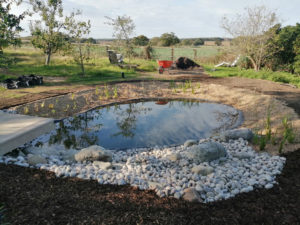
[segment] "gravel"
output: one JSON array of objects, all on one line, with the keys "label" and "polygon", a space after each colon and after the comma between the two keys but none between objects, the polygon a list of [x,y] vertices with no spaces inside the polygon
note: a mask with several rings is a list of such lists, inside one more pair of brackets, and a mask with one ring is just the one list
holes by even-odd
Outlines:
[{"label": "gravel", "polygon": [[[56,154],[49,155],[41,153],[41,157],[43,157],[47,160],[47,164],[37,164],[33,166],[29,165],[28,160],[28,156],[19,156],[15,158],[6,156],[0,157],[0,163],[10,164],[14,164],[25,167],[33,167],[54,172],[57,177],[77,177],[83,179],[91,179],[96,180],[101,184],[110,184],[123,185],[128,184],[137,187],[141,190],[154,189],[157,195],[161,197],[173,197],[177,199],[181,199],[188,188],[192,188],[198,192],[199,196],[198,201],[206,203],[230,198],[240,193],[253,191],[256,188],[262,188],[271,189],[276,182],[276,175],[280,174],[284,166],[286,160],[284,157],[272,156],[266,153],[257,153],[249,146],[247,141],[240,138],[226,142],[217,141],[224,146],[227,152],[227,156],[210,162],[205,162],[199,163],[185,156],[190,147],[180,146],[164,148],[151,148],[129,149],[125,151],[111,151],[112,155],[112,159],[111,166],[99,166],[101,163],[87,161],[79,162],[71,162],[64,160],[61,151]],[[195,172],[198,166],[210,168],[211,173],[202,175]],[[211,139],[203,139],[198,142],[201,143],[212,141]],[[169,155],[177,155],[177,160],[171,160]],[[245,154],[248,157],[240,157]]]}]

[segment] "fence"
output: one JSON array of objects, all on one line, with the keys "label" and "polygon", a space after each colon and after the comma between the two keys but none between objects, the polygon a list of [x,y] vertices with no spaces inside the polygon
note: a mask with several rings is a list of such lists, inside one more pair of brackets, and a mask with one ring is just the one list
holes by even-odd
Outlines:
[{"label": "fence", "polygon": [[[175,60],[179,57],[187,57],[196,60],[200,58],[210,57],[215,56],[219,54],[221,50],[225,50],[223,49],[227,47],[217,46],[201,46],[196,48],[188,47],[153,47],[153,52],[152,56],[154,60]],[[96,44],[93,44],[90,49],[90,57],[95,58],[107,57],[107,51],[111,48],[108,46]],[[144,58],[144,47],[135,47],[134,52],[137,58]],[[30,42],[22,43],[22,47],[27,48],[31,48],[33,47]],[[122,53],[122,49],[118,49],[117,51]]]},{"label": "fence", "polygon": [[[179,57],[187,57],[195,60],[199,58],[205,57],[209,57],[217,55],[224,47],[208,46],[202,46],[200,47],[195,48],[185,47],[176,48],[166,47],[153,47],[153,59],[158,60],[174,60],[178,58]],[[107,55],[107,51],[109,48],[108,46],[98,45],[93,45],[91,49],[90,48],[91,55],[94,55],[94,57],[106,57]],[[141,57],[142,59],[143,55],[144,49],[143,47],[137,47],[133,50],[137,58]]]}]

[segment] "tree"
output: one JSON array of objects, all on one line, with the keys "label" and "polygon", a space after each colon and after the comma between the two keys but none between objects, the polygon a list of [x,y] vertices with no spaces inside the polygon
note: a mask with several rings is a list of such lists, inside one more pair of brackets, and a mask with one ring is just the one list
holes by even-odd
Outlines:
[{"label": "tree", "polygon": [[295,73],[300,74],[300,35],[298,35],[298,36],[294,42],[294,47],[293,45],[294,52],[296,56],[295,58],[294,67]]},{"label": "tree", "polygon": [[265,61],[268,56],[268,48],[269,40],[275,36],[275,32],[269,32],[271,27],[277,24],[278,18],[275,12],[268,9],[264,6],[257,6],[252,8],[246,8],[244,14],[237,14],[235,18],[230,19],[225,16],[223,17],[221,26],[227,32],[234,37],[234,43],[241,54],[248,58],[251,62],[255,70],[258,71],[265,62]]},{"label": "tree", "polygon": [[180,43],[180,39],[172,32],[170,33],[165,33],[161,35],[160,40],[161,45],[166,47],[169,46],[170,46]]},{"label": "tree", "polygon": [[142,35],[140,35],[138,36],[133,38],[133,41],[134,45],[140,46],[144,46],[148,45],[150,40],[146,36]]},{"label": "tree", "polygon": [[[45,64],[49,65],[52,54],[56,53],[57,51],[61,50],[67,46],[70,42],[68,38],[68,32],[65,28],[65,24],[67,19],[73,19],[68,17],[64,17],[63,13],[62,0],[30,0],[31,5],[32,4],[34,12],[40,15],[41,19],[31,23],[30,28],[31,33],[32,37],[32,44],[37,48],[42,50],[46,56]],[[70,17],[73,17],[78,14],[72,13]]]},{"label": "tree", "polygon": [[[91,26],[90,21],[85,22],[83,21],[76,21],[75,18],[75,13],[73,13],[72,13],[70,17],[66,18],[65,25],[68,31],[70,36],[75,42],[72,46],[70,51],[76,63],[80,65],[83,77],[85,74],[84,62],[88,60],[89,60],[90,54],[90,44],[92,44],[93,39],[85,39],[87,42],[83,42],[82,41],[83,37],[89,34]],[[78,14],[81,12],[77,12],[76,14]],[[92,42],[87,41],[90,40]]]},{"label": "tree", "polygon": [[288,26],[281,28],[281,24],[278,24],[272,28],[271,29],[272,31],[273,29],[276,35],[269,42],[269,47],[268,51],[270,56],[268,57],[268,61],[269,67],[270,67],[274,70],[279,68],[282,69],[282,68],[289,71],[289,72],[293,72],[294,70],[293,65],[296,59],[297,54],[294,46],[296,43],[297,38],[300,36],[300,25],[299,23],[295,25],[297,26]]},{"label": "tree", "polygon": [[20,27],[20,23],[27,13],[27,12],[22,13],[21,15],[17,16],[11,13],[11,6],[14,4],[20,4],[20,1],[10,0],[1,0],[0,3],[0,65],[5,66],[9,63],[10,60],[6,57],[4,57],[3,53],[3,49],[8,46],[12,45],[16,46],[21,44],[21,41],[18,35],[20,31],[24,30]]},{"label": "tree", "polygon": [[113,36],[117,39],[119,47],[120,46],[124,46],[125,50],[125,53],[130,59],[134,52],[134,49],[131,41],[130,38],[134,32],[135,28],[135,25],[133,21],[129,16],[124,15],[122,16],[118,16],[114,19],[106,16],[107,22],[105,23],[113,27]]},{"label": "tree", "polygon": [[201,38],[197,39],[196,39],[193,44],[195,46],[205,45],[204,44],[204,43],[203,39],[199,39]]},{"label": "tree", "polygon": [[191,46],[193,43],[191,39],[184,39],[181,41],[181,45],[184,46]]},{"label": "tree", "polygon": [[160,41],[160,37],[154,37],[152,38],[151,38],[150,42],[152,46],[158,46]]},{"label": "tree", "polygon": [[215,42],[215,45],[220,46],[222,45],[222,41],[219,39],[218,38]]}]

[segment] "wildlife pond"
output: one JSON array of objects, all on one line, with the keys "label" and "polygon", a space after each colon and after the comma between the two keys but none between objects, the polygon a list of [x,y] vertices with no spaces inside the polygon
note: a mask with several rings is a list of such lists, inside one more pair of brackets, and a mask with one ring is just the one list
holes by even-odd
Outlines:
[{"label": "wildlife pond", "polygon": [[170,146],[183,144],[187,139],[197,139],[206,138],[219,132],[239,126],[242,122],[242,113],[232,107],[225,105],[207,102],[203,102],[192,100],[175,100],[161,99],[155,101],[151,100],[112,105],[95,109],[58,121],[56,125],[56,130],[49,134],[44,144],[53,145],[63,145],[67,149],[80,149],[92,145],[99,145],[107,149],[121,149],[140,148],[160,146]]}]

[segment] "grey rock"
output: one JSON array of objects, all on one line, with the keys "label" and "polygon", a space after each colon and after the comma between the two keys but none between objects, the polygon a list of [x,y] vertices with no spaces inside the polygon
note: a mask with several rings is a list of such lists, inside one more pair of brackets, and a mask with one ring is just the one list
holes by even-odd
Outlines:
[{"label": "grey rock", "polygon": [[220,136],[223,141],[227,141],[231,139],[237,139],[241,138],[245,140],[250,140],[252,139],[254,135],[252,131],[250,129],[246,128],[240,128],[238,129],[228,130],[222,133]]},{"label": "grey rock", "polygon": [[218,159],[222,157],[225,157],[227,154],[226,150],[223,145],[217,142],[207,142],[196,145],[195,145],[189,148],[189,150],[186,155],[187,155],[187,157],[197,163],[208,162]]},{"label": "grey rock", "polygon": [[160,183],[148,181],[148,183],[149,189],[153,190],[157,189],[161,189],[162,187]]},{"label": "grey rock", "polygon": [[112,163],[112,168],[115,170],[121,170],[125,164],[119,163],[114,163],[113,165]]},{"label": "grey rock", "polygon": [[203,176],[207,176],[207,175],[212,173],[214,172],[214,168],[210,166],[209,166],[197,165],[199,166],[195,166],[192,168],[192,172],[198,174],[202,175]]},{"label": "grey rock", "polygon": [[268,184],[266,185],[265,186],[266,189],[271,189],[273,186],[273,184]]},{"label": "grey rock", "polygon": [[184,146],[184,148],[190,147],[190,146],[198,144],[197,143],[197,141],[195,140],[191,140],[193,139],[185,141]]},{"label": "grey rock", "polygon": [[35,155],[29,154],[27,160],[29,164],[30,165],[45,164],[47,164],[47,160],[43,157],[39,155]]},{"label": "grey rock", "polygon": [[174,198],[179,199],[181,198],[181,193],[180,192],[175,192],[174,197]]},{"label": "grey rock", "polygon": [[167,157],[169,160],[174,162],[180,160],[181,159],[181,155],[178,153],[173,154],[167,155]]},{"label": "grey rock", "polygon": [[249,153],[245,152],[239,152],[237,153],[233,153],[232,156],[239,159],[249,159],[253,157],[253,155]]},{"label": "grey rock", "polygon": [[62,155],[62,159],[65,161],[74,162],[75,160],[75,154],[78,152],[74,150],[69,150],[67,151]]},{"label": "grey rock", "polygon": [[98,166],[101,170],[107,170],[112,168],[112,164],[109,162],[95,161],[93,163],[94,166]]},{"label": "grey rock", "polygon": [[202,202],[202,200],[199,194],[196,190],[195,188],[188,188],[184,190],[183,199],[190,202]]},{"label": "grey rock", "polygon": [[94,145],[87,148],[82,149],[81,151],[75,154],[75,160],[79,162],[86,161],[98,161],[111,162],[112,160],[112,154],[108,151],[101,147],[96,145]]}]

